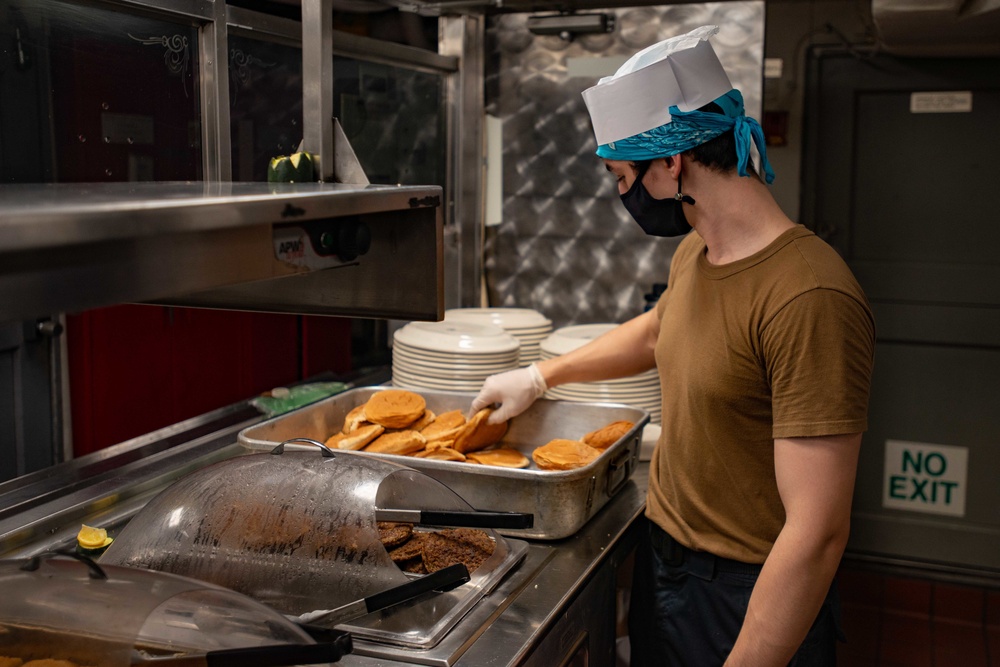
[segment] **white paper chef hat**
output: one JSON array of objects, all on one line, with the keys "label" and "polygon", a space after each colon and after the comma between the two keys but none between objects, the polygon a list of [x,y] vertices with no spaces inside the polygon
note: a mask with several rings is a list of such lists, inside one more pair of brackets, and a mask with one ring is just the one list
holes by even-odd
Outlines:
[{"label": "white paper chef hat", "polygon": [[612,76],[602,78],[597,84],[582,93],[592,121],[598,145],[613,143],[666,124],[671,121],[670,106],[677,106],[680,111],[693,111],[730,91],[733,87],[708,39],[719,31],[718,26],[708,25],[655,44],[635,54]]}]

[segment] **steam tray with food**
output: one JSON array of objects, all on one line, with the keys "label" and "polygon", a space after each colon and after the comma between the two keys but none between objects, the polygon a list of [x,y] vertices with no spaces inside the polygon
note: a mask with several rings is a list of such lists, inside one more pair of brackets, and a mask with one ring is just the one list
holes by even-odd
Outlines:
[{"label": "steam tray with food", "polygon": [[351,450],[390,459],[422,471],[446,485],[478,509],[532,513],[535,521],[532,528],[498,529],[501,534],[540,539],[560,539],[573,534],[628,482],[638,462],[642,431],[650,416],[646,411],[626,405],[563,402],[541,399],[520,415],[504,424],[488,425],[488,408],[467,417],[474,393],[368,387],[352,390],[243,430],[238,439],[249,451],[269,450],[292,438],[308,438],[323,443],[333,450]]}]

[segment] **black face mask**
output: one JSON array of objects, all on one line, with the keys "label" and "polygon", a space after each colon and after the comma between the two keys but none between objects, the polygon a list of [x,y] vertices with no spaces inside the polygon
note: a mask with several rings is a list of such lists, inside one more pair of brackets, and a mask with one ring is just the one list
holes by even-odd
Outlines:
[{"label": "black face mask", "polygon": [[640,170],[632,186],[621,198],[625,207],[647,235],[663,237],[674,237],[688,233],[693,228],[688,224],[681,203],[695,204],[695,199],[681,193],[681,177],[678,178],[678,191],[674,198],[666,199],[654,199],[641,182],[651,163],[646,163]]}]

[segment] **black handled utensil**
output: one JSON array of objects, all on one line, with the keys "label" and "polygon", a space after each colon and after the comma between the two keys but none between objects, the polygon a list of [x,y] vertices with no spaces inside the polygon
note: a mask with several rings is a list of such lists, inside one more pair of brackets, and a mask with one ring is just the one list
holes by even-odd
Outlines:
[{"label": "black handled utensil", "polygon": [[140,650],[133,651],[131,666],[138,667],[281,667],[300,665],[336,662],[352,650],[351,635],[343,632],[341,637],[332,642],[317,644],[286,644],[218,650],[197,654],[187,654],[164,656],[152,656]]},{"label": "black handled utensil", "polygon": [[428,592],[445,592],[469,581],[470,577],[468,570],[464,564],[459,563],[441,569],[401,585],[330,610],[320,610],[306,613],[292,619],[299,624],[331,627],[354,619],[375,611],[398,604]]},{"label": "black handled utensil", "polygon": [[426,525],[485,528],[516,529],[533,528],[533,514],[510,512],[480,511],[439,511],[396,509],[376,509],[376,520],[383,521],[402,522]]}]

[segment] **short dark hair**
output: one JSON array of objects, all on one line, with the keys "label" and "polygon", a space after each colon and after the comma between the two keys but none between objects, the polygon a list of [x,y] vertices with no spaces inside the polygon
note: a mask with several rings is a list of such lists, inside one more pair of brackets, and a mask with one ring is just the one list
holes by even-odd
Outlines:
[{"label": "short dark hair", "polygon": [[[728,130],[720,135],[708,141],[682,153],[711,170],[720,173],[730,173],[738,167],[734,131]],[[697,109],[703,112],[723,114],[722,108],[713,101]],[[643,171],[651,160],[634,161],[637,172]],[[755,173],[752,164],[748,164],[748,171]]]},{"label": "short dark hair", "polygon": [[[729,129],[720,135],[706,142],[684,152],[684,154],[711,170],[721,173],[727,173],[737,169],[737,160],[734,131]],[[711,102],[698,109],[703,112],[723,114],[722,108],[713,102]]]}]

